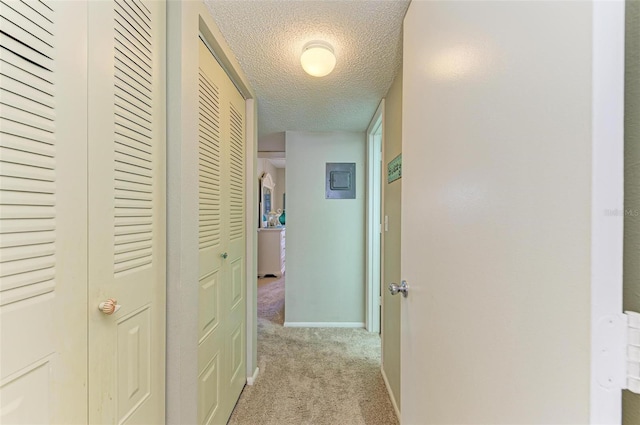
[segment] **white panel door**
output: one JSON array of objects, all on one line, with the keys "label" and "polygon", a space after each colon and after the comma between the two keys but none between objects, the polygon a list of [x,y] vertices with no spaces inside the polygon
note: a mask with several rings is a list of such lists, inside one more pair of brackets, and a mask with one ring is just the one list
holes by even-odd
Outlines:
[{"label": "white panel door", "polygon": [[[89,422],[94,423],[128,423],[149,424],[164,422],[165,380],[165,72],[165,3],[161,1],[131,0],[89,2],[89,130],[89,253]],[[110,316],[98,310],[99,303],[113,298],[122,307]]]},{"label": "white panel door", "polygon": [[82,2],[26,1],[3,0],[0,8],[0,158],[0,424],[83,423],[87,420],[86,370],[87,366],[86,319],[87,228],[86,141],[87,122],[86,101],[87,76],[86,71],[86,4]]},{"label": "white panel door", "polygon": [[245,302],[245,254],[246,236],[244,210],[245,188],[244,161],[245,115],[245,101],[204,43],[200,40],[199,95],[199,278],[200,290],[199,294],[198,401],[198,421],[202,424],[226,424],[246,381],[245,370],[246,359],[245,344],[246,337]]},{"label": "white panel door", "polygon": [[[610,43],[607,34],[615,36],[624,26],[619,2],[438,2],[416,1],[410,4],[404,23],[402,227],[402,277],[409,282],[408,297],[402,299],[401,347],[402,423],[406,425],[449,424],[589,424],[600,406],[592,398],[594,389],[610,393],[617,401],[613,416],[602,416],[595,423],[616,423],[615,409],[619,411],[620,391],[613,386],[614,375],[592,376],[593,306],[606,305],[621,288],[622,218],[606,216],[608,209],[622,208],[622,60],[602,60],[601,53],[620,51],[622,38]],[[603,15],[614,19],[611,27],[599,25],[598,8],[611,9]],[[615,357],[616,346],[596,351],[594,356]],[[597,285],[605,280],[604,297]],[[615,332],[607,330],[606,338],[615,338]]]}]

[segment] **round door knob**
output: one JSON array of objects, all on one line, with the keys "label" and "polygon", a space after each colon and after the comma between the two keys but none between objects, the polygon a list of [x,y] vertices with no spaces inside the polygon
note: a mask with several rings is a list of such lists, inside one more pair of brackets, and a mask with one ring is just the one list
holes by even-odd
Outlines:
[{"label": "round door knob", "polygon": [[117,304],[117,300],[111,298],[106,301],[100,303],[98,307],[100,311],[107,315],[110,315],[118,311],[121,307],[121,305]]},{"label": "round door knob", "polygon": [[391,283],[388,288],[391,294],[391,295],[395,295],[401,292],[403,296],[406,297],[408,296],[408,290],[409,288],[407,282],[403,280],[400,285],[395,284],[397,283]]},{"label": "round door knob", "polygon": [[221,254],[221,256],[224,260],[225,259],[228,257],[228,253],[226,252],[225,252]]}]

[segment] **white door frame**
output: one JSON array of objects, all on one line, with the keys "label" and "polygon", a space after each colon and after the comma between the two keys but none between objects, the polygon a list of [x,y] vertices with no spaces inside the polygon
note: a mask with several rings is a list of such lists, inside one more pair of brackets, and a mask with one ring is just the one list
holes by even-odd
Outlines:
[{"label": "white door frame", "polygon": [[382,159],[384,103],[384,98],[380,103],[369,124],[366,135],[367,157],[367,165],[366,244],[366,328],[370,332],[380,333],[381,311],[381,298],[380,294],[382,272],[381,265],[381,222],[382,196],[382,176],[381,163]]},{"label": "white door frame", "polygon": [[613,2],[593,1],[593,11],[592,82],[593,86],[592,133],[592,161],[591,276],[592,280],[591,303],[591,424],[622,423],[621,390],[626,387],[626,322],[622,313],[623,299],[622,270],[623,246],[623,215],[610,214],[606,211],[624,211],[624,104],[625,34],[625,1]]}]

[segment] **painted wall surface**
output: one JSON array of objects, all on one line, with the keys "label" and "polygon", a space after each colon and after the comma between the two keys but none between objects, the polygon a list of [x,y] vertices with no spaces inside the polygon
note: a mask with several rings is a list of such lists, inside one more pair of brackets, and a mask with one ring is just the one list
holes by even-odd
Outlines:
[{"label": "painted wall surface", "polygon": [[258,151],[277,152],[281,152],[285,150],[285,132],[279,132],[270,134],[260,137],[258,144]]},{"label": "painted wall surface", "polygon": [[[186,223],[198,223],[198,197],[197,182],[198,158],[197,107],[188,115],[188,108],[182,109],[181,105],[197,105],[197,88],[189,93],[184,87],[190,76],[190,67],[198,67],[198,45],[189,42],[190,37],[197,36],[197,11],[192,10],[193,2],[168,1],[167,6],[167,196],[167,342],[166,399],[167,423],[197,423],[197,355],[198,333],[197,315],[198,307],[198,228]],[[181,62],[170,58],[183,58]]]},{"label": "painted wall surface", "polygon": [[[365,157],[365,133],[328,133],[286,132],[287,172],[286,190],[287,194],[287,261],[287,280],[285,298],[285,324],[319,322],[360,324],[364,322],[365,306],[365,276],[364,272],[365,256],[365,183],[364,179]],[[356,162],[356,199],[337,200],[325,198],[325,166],[326,162]]]},{"label": "painted wall surface", "polygon": [[383,261],[383,282],[382,349],[383,369],[397,405],[400,410],[400,347],[401,297],[391,295],[387,289],[388,285],[393,282],[397,283],[401,282],[401,188],[402,180],[397,180],[387,185],[386,165],[400,154],[402,150],[402,69],[400,69],[385,98],[385,106],[383,146],[383,216],[388,216],[388,230],[383,233],[384,242]]},{"label": "painted wall surface", "polygon": [[264,172],[269,172],[267,173],[271,174],[273,180],[275,181],[276,177],[276,168],[265,158],[258,158],[257,161],[257,166],[258,178],[260,178]]},{"label": "painted wall surface", "polygon": [[283,202],[283,195],[286,191],[286,169],[282,168],[276,168],[276,175],[274,176],[276,183],[275,193],[276,201],[277,208],[284,209]]},{"label": "painted wall surface", "polygon": [[[624,286],[624,310],[640,312],[640,1],[632,0],[626,0],[626,35],[625,106],[625,209],[627,213],[624,218],[624,255],[623,270]],[[633,425],[640,424],[640,396],[626,391],[623,394],[623,425]]]}]

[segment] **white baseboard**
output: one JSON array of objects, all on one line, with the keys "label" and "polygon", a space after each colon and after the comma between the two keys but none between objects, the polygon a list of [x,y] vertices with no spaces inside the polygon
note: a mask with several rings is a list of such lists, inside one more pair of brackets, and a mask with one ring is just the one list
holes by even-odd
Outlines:
[{"label": "white baseboard", "polygon": [[285,322],[283,327],[308,327],[323,328],[321,327],[330,328],[365,328],[365,322]]},{"label": "white baseboard", "polygon": [[381,371],[384,383],[388,393],[398,420],[398,421],[402,420],[400,418],[400,411],[399,409],[393,393],[390,387],[384,368],[381,365]]},{"label": "white baseboard", "polygon": [[253,386],[256,381],[257,377],[259,373],[259,369],[257,366],[254,371],[253,376],[247,377],[247,385]]}]

